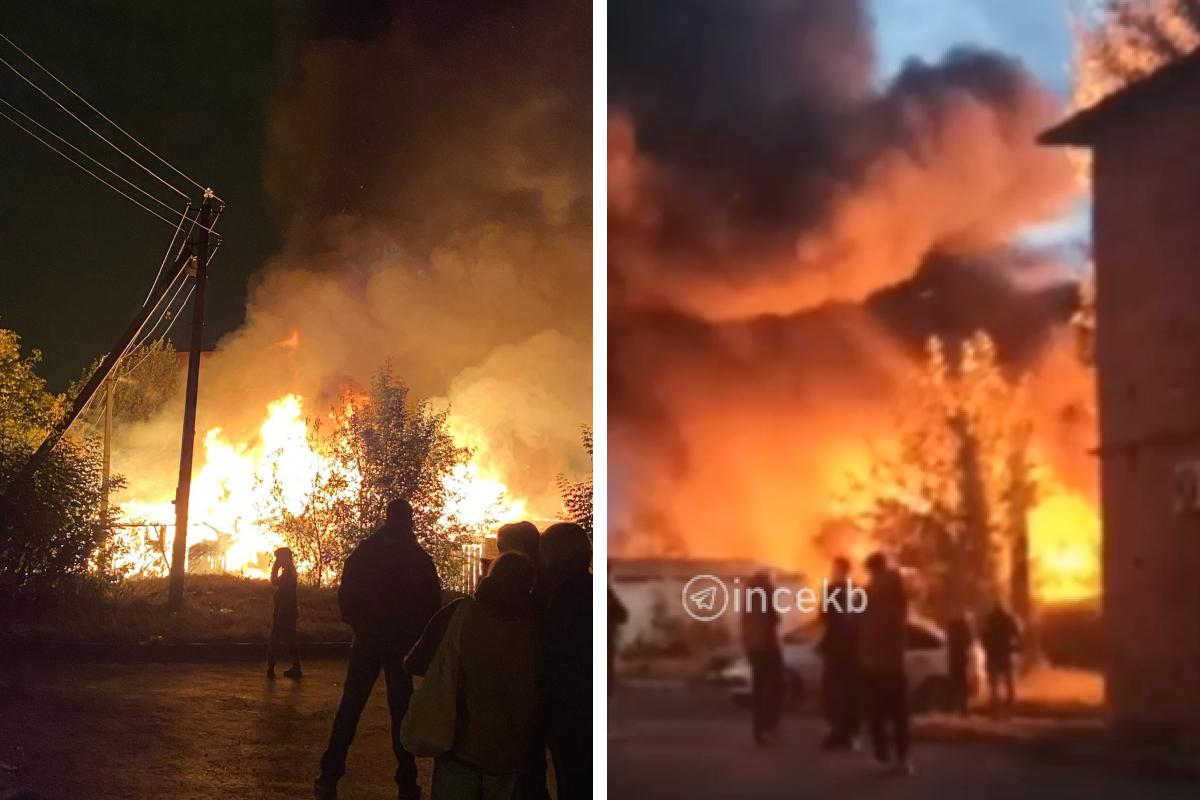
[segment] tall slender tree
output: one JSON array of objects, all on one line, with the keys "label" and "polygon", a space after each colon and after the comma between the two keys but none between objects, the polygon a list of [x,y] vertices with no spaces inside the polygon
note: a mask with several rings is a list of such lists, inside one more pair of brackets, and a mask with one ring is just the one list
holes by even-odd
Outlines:
[{"label": "tall slender tree", "polygon": [[1027,545],[1026,517],[1037,496],[1023,382],[1005,376],[991,339],[982,332],[959,344],[952,358],[942,340],[930,339],[923,362],[913,373],[905,399],[897,409],[896,438],[876,448],[866,473],[851,478],[849,491],[839,500],[844,517],[860,532],[894,550],[903,562],[919,569],[923,604],[928,612],[943,617],[966,609],[980,611],[996,596],[1028,596],[1029,570],[1017,568],[1013,558]]}]

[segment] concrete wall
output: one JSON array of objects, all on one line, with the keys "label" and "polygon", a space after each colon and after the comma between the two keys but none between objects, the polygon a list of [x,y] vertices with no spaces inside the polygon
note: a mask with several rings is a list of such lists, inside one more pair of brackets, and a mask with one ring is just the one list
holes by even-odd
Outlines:
[{"label": "concrete wall", "polygon": [[1097,370],[1099,385],[1108,689],[1109,710],[1117,724],[1200,727],[1200,516],[1177,514],[1173,507],[1173,469],[1180,462],[1200,458],[1200,90],[1191,89],[1168,101],[1162,100],[1107,126],[1096,145],[1094,225],[1097,278]]},{"label": "concrete wall", "polygon": [[[687,615],[682,604],[682,592],[687,581],[683,576],[667,576],[653,580],[624,580],[618,575],[612,582],[613,591],[628,611],[629,618],[618,634],[618,648],[626,649],[640,643],[662,645],[661,637],[656,629],[656,606],[660,608],[665,618],[684,626],[710,626],[710,635],[716,640],[718,629],[722,630],[730,645],[740,647],[740,617],[731,609],[720,618],[711,622],[697,622]],[[780,626],[781,635],[799,627],[812,619],[814,615],[805,615],[793,610],[783,616]],[[778,585],[794,593],[807,584],[802,580],[780,579]],[[733,576],[723,576],[727,586],[733,586]]]}]

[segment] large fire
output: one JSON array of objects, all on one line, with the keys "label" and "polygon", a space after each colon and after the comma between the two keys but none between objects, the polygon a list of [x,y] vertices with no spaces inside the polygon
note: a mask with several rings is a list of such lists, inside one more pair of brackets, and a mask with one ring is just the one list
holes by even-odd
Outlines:
[{"label": "large fire", "polygon": [[1046,492],[1029,516],[1029,533],[1034,597],[1049,603],[1088,600],[1099,596],[1101,585],[1100,559],[1099,554],[1101,523],[1099,511],[1091,500],[1075,492],[1062,489]]},{"label": "large fire", "polygon": [[[188,537],[190,570],[220,571],[261,578],[269,574],[272,551],[285,543],[270,525],[269,510],[280,500],[289,513],[299,513],[306,505],[316,477],[332,469],[325,456],[313,449],[302,396],[288,393],[268,404],[256,439],[233,442],[220,427],[211,428],[203,435],[203,457],[192,479]],[[512,497],[502,477],[487,462],[476,457],[458,466],[444,480],[447,497],[444,518],[483,536],[496,524],[523,518],[526,501]],[[118,533],[122,551],[116,565],[135,575],[160,575],[167,570],[174,534],[175,509],[172,497],[140,497],[135,489],[122,502]],[[458,446],[469,448],[473,454],[486,453],[486,441],[479,432],[452,416],[450,428]],[[204,565],[195,563],[195,545],[208,544]],[[277,486],[280,496],[271,496]]]}]

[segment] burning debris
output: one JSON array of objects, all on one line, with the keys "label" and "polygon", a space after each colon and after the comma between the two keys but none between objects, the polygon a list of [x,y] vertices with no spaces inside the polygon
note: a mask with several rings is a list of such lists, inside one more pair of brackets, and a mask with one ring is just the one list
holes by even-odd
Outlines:
[{"label": "burning debris", "polygon": [[685,17],[659,5],[616,3],[609,130],[611,519],[614,548],[629,554],[685,550],[695,556],[749,556],[822,574],[825,556],[812,544],[846,475],[866,465],[871,443],[888,439],[896,429],[891,414],[929,335],[961,340],[982,329],[991,333],[1009,376],[1028,375],[1035,444],[1045,457],[1047,495],[1030,516],[1033,555],[1045,570],[1071,571],[1064,587],[1042,584],[1046,599],[1095,593],[1095,468],[1086,455],[1095,438],[1091,378],[1076,358],[1069,322],[1077,302],[1071,254],[1016,244],[1020,230],[1060,215],[1076,195],[1071,163],[1063,154],[1038,147],[1035,136],[1061,113],[1059,105],[1016,60],[994,53],[958,48],[934,65],[911,60],[885,86],[875,83],[870,23],[863,3],[832,0],[789,5],[698,2]]},{"label": "burning debris", "polygon": [[[562,514],[555,478],[590,470],[577,433],[591,417],[590,129],[588,121],[590,31],[585,16],[535,1],[501,19],[464,12],[417,14],[402,25],[373,27],[370,36],[344,25],[352,16],[331,3],[318,5],[314,34],[274,101],[268,130],[266,182],[289,231],[282,253],[265,266],[251,292],[244,326],[226,336],[204,362],[189,543],[228,537],[227,569],[261,577],[269,565],[263,558],[281,542],[262,512],[274,476],[282,482],[281,506],[296,512],[328,459],[314,447],[314,422],[326,426],[346,387],[363,383],[385,363],[445,419],[455,445],[472,453],[445,478],[446,513],[477,529],[522,515],[549,520]],[[154,531],[173,519],[172,463],[177,455],[178,409],[170,402],[156,417],[121,430],[112,462],[129,487],[118,499],[127,523],[146,522]],[[356,85],[360,75],[395,77]],[[134,566],[152,569],[149,556]]]}]

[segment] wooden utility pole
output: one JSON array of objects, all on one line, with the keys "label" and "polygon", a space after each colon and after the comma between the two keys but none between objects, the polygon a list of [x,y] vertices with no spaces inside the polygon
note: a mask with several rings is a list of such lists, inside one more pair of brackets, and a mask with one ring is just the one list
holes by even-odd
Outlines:
[{"label": "wooden utility pole", "polygon": [[194,303],[187,375],[179,473],[176,498],[176,520],[169,581],[168,609],[176,612],[182,608],[187,549],[187,536],[189,516],[190,487],[192,475],[199,373],[202,345],[206,283],[210,241],[209,236],[213,218],[213,205],[214,195],[211,189],[206,189],[199,211],[196,241],[193,251],[195,259]]}]

